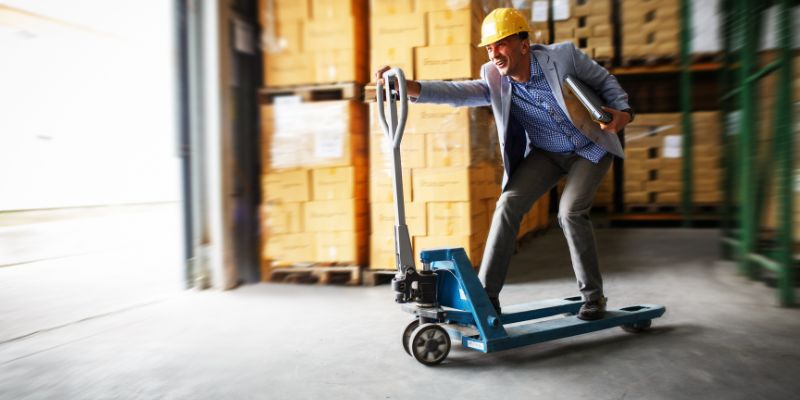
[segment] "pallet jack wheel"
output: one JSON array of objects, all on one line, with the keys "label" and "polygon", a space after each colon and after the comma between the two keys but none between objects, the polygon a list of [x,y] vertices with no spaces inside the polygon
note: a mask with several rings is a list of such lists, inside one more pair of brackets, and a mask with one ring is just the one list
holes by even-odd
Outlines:
[{"label": "pallet jack wheel", "polygon": [[411,352],[409,348],[409,341],[411,336],[413,332],[419,325],[419,319],[415,319],[409,323],[405,329],[403,333],[402,343],[405,351],[409,356],[412,356]]},{"label": "pallet jack wheel", "polygon": [[649,330],[650,326],[651,326],[652,320],[642,320],[631,324],[627,324],[620,326],[623,330],[629,333],[640,333]]},{"label": "pallet jack wheel", "polygon": [[438,325],[430,323],[419,325],[412,333],[409,342],[409,346],[412,356],[419,362],[428,366],[433,366],[439,364],[446,358],[449,353],[451,345],[449,334],[443,328]]}]

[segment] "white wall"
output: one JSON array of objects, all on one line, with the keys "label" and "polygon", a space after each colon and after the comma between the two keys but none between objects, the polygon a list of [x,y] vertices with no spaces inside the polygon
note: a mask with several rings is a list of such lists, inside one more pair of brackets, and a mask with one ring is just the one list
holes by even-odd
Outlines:
[{"label": "white wall", "polygon": [[[175,121],[172,2],[160,0],[0,0],[0,47],[3,61],[0,65],[0,210],[8,210],[165,201],[177,201],[179,197],[179,172],[175,149]],[[4,9],[2,4],[35,14],[29,19]]]}]

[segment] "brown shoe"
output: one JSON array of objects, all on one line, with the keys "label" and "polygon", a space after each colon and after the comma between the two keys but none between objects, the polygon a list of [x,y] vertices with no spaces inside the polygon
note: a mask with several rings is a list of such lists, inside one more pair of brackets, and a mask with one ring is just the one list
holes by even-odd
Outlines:
[{"label": "brown shoe", "polygon": [[602,297],[598,299],[591,301],[586,301],[581,307],[578,313],[577,317],[582,320],[592,321],[602,319],[604,316],[606,309],[607,297]]}]

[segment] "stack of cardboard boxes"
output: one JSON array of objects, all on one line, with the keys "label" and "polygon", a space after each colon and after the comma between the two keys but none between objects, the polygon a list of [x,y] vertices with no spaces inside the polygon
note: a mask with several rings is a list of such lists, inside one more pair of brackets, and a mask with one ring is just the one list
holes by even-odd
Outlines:
[{"label": "stack of cardboard boxes", "polygon": [[555,42],[571,41],[586,54],[597,61],[609,65],[614,55],[612,19],[612,0],[570,0],[559,2],[566,4],[556,8],[560,10],[568,10],[554,13],[554,31]]},{"label": "stack of cardboard boxes", "polygon": [[[495,203],[500,191],[500,173],[497,149],[497,138],[490,109],[484,108],[455,108],[445,105],[414,105],[410,106],[409,115],[401,148],[406,218],[416,258],[420,249],[448,246],[464,248],[475,265],[479,263]],[[378,125],[376,108],[373,104],[371,113],[370,158],[370,175],[371,247],[370,265],[372,269],[391,269],[395,267],[394,240],[395,209],[392,182],[392,145]]]},{"label": "stack of cardboard boxes", "polygon": [[621,43],[621,52],[624,65],[637,60],[652,60],[662,58],[672,58],[677,57],[679,50],[679,31],[680,27],[679,6],[679,0],[621,0],[620,9],[622,26]]},{"label": "stack of cardboard boxes", "polygon": [[415,1],[371,0],[371,27],[370,31],[371,57],[371,71],[375,71],[385,64],[402,68],[408,79],[466,79],[479,77],[479,68],[487,59],[484,51],[475,46],[479,42],[481,22],[484,15],[482,2],[475,0],[419,0]]},{"label": "stack of cardboard boxes", "polygon": [[263,201],[261,226],[264,243],[262,254],[265,266],[309,262],[332,262],[362,265],[366,263],[368,230],[366,136],[366,106],[356,101],[324,102],[277,104],[262,106],[262,127],[264,171],[262,182]]},{"label": "stack of cardboard boxes", "polygon": [[267,86],[279,86],[347,82],[365,83],[369,80],[367,68],[367,41],[366,22],[367,5],[366,0],[260,0],[262,32],[262,45],[264,57],[264,81]]},{"label": "stack of cardboard boxes", "polygon": [[[665,114],[639,114],[635,121],[626,127],[626,157],[624,171],[624,188],[626,205],[631,206],[654,205],[677,206],[682,202],[683,174],[681,114],[677,113]],[[699,205],[716,205],[722,201],[721,185],[721,140],[720,116],[718,112],[696,112],[692,114],[693,124],[693,202]]]}]

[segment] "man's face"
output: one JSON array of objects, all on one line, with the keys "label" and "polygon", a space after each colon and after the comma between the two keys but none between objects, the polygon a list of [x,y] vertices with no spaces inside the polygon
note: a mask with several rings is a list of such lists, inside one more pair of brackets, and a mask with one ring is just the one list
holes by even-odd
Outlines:
[{"label": "man's face", "polygon": [[527,56],[529,49],[526,41],[522,40],[516,35],[512,35],[486,46],[488,56],[500,73],[505,76],[510,75],[514,75],[522,69],[522,62],[529,62]]}]

